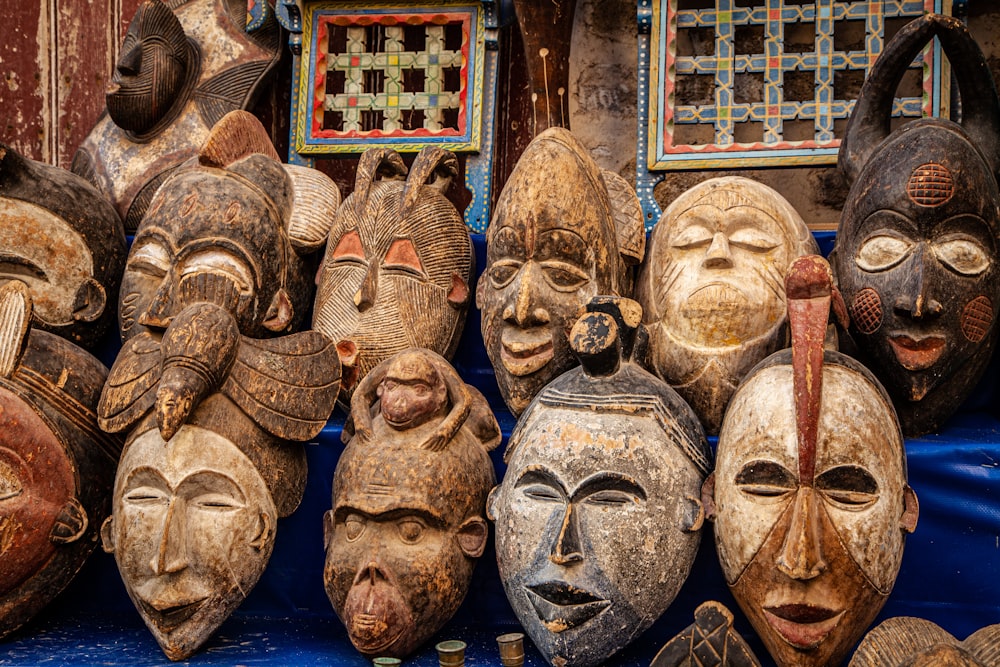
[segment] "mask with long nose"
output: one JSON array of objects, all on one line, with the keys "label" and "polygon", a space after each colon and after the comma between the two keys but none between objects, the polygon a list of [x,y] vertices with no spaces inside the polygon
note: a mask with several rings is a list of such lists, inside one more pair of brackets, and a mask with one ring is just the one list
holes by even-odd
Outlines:
[{"label": "mask with long nose", "polygon": [[916,497],[907,485],[902,437],[891,403],[873,376],[857,362],[836,352],[823,352],[822,344],[832,297],[829,267],[819,256],[803,257],[790,267],[787,282],[793,348],[771,355],[751,373],[734,395],[720,432],[716,469],[702,493],[709,517],[714,519],[719,559],[732,593],[779,665],[815,667],[839,663],[876,616],[892,588],[901,561],[905,534],[914,530],[917,517]]}]

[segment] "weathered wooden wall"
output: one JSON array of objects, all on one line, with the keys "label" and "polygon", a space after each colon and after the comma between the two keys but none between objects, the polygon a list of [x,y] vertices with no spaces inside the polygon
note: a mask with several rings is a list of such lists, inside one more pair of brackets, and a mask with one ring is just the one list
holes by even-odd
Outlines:
[{"label": "weathered wooden wall", "polygon": [[0,21],[4,37],[0,44],[0,117],[3,121],[2,140],[27,157],[68,168],[76,148],[89,131],[104,106],[104,90],[112,69],[124,31],[140,0],[44,0],[21,2],[7,0],[0,4]]}]

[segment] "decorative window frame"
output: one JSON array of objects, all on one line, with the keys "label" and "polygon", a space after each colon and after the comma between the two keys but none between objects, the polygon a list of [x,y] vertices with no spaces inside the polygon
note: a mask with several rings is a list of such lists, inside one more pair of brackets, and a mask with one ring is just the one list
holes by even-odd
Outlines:
[{"label": "decorative window frame", "polygon": [[[715,8],[678,10],[678,0],[638,0],[639,43],[639,136],[637,148],[637,188],[649,230],[661,214],[652,192],[666,171],[836,164],[841,139],[834,133],[834,121],[847,119],[856,101],[834,99],[834,72],[846,70],[868,71],[883,47],[884,19],[952,12],[952,0],[878,0],[860,1],[816,0],[810,4],[785,4],[784,0],[758,0],[753,7],[737,6],[736,0],[716,0]],[[935,44],[915,60],[915,67],[923,67],[921,98],[898,98],[893,115],[916,117],[947,113],[950,90],[939,45]],[[700,73],[714,75],[714,104],[677,106],[674,101],[678,77]],[[678,29],[715,28],[715,46],[713,55],[677,55]],[[787,101],[782,98],[782,76],[789,71],[811,71],[816,73],[815,100]],[[784,25],[795,22],[810,23],[816,26],[815,51],[804,53],[783,53]],[[848,20],[866,22],[865,51],[836,51],[834,41],[835,23]],[[734,34],[736,25],[762,26],[764,37],[762,54],[734,54]],[[761,102],[740,102],[734,99],[733,83],[737,73],[755,73],[764,78]],[[713,125],[715,143],[674,144],[678,124],[696,124],[700,119],[702,126]],[[815,129],[812,140],[788,141],[780,133],[784,120],[813,120]],[[735,119],[759,122],[764,130],[762,140],[742,144],[734,140]]]},{"label": "decorative window frame", "polygon": [[[428,144],[467,155],[465,168],[466,184],[474,197],[464,215],[472,232],[484,232],[488,223],[491,177],[495,146],[494,121],[496,116],[498,0],[282,0],[285,12],[278,12],[290,34],[289,44],[294,54],[289,147],[289,163],[312,165],[315,159],[355,156],[372,147],[385,147],[404,153],[416,153]],[[349,36],[345,52],[329,54],[330,27],[347,28],[352,36],[360,33],[355,29],[378,25],[387,27],[395,37],[406,26],[439,26],[461,24],[461,47],[451,51],[406,51],[396,37],[385,40],[393,51],[379,51]],[[460,70],[458,91],[404,91],[401,83],[403,70],[414,64],[432,70],[431,85],[438,83],[439,60]],[[448,108],[457,110],[456,127],[404,129],[396,122],[404,111],[429,111],[429,116],[441,115],[439,101],[445,96],[451,103]],[[365,111],[379,111],[388,121],[382,128],[364,129],[357,121]],[[388,72],[381,91],[365,91],[364,71]],[[323,128],[323,112],[329,110],[343,114],[343,129]],[[327,94],[327,78],[332,71],[344,72],[344,90]]]}]

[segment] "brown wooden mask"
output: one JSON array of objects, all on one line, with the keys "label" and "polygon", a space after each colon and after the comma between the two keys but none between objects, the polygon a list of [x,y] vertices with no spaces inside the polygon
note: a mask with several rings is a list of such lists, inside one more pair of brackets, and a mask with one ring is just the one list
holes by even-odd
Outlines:
[{"label": "brown wooden mask", "polygon": [[902,436],[889,398],[870,372],[849,357],[822,349],[833,294],[829,266],[818,256],[806,256],[793,263],[786,280],[792,348],[772,355],[755,368],[733,396],[720,432],[715,472],[702,491],[707,513],[713,519],[720,563],[733,594],[779,666],[818,667],[839,663],[876,616],[892,588],[902,556],[905,533],[913,531],[917,518],[916,497],[907,485]]},{"label": "brown wooden mask", "polygon": [[741,635],[733,626],[733,614],[720,602],[710,601],[701,604],[695,611],[695,621],[668,642],[657,654],[650,663],[650,667],[761,667],[760,663]]},{"label": "brown wooden mask", "polygon": [[711,454],[697,418],[675,391],[631,360],[642,312],[636,302],[616,297],[597,297],[572,330],[568,341],[583,366],[566,372],[541,390],[520,418],[505,453],[507,471],[501,484],[490,494],[489,515],[495,521],[498,568],[508,598],[522,626],[549,663],[581,667],[603,664],[656,620],[671,603],[689,573],[699,545],[702,513],[698,489],[711,467]]},{"label": "brown wooden mask", "polygon": [[689,402],[708,432],[717,434],[727,402],[745,373],[763,358],[787,345],[787,333],[784,276],[790,261],[801,255],[818,253],[816,243],[801,217],[779,193],[766,185],[741,177],[712,178],[691,188],[669,205],[652,231],[649,249],[637,282],[636,299],[642,304],[646,324],[650,333],[650,367]]},{"label": "brown wooden mask", "polygon": [[398,154],[386,149],[366,150],[359,163],[354,191],[344,200],[333,222],[319,279],[312,327],[339,342],[344,365],[343,402],[347,404],[357,383],[386,358],[409,347],[426,347],[450,359],[455,352],[468,308],[473,257],[471,240],[460,214],[442,193],[458,169],[457,158],[449,151],[427,147],[418,154],[409,173]]},{"label": "brown wooden mask", "polygon": [[107,109],[74,156],[72,170],[94,184],[114,205],[129,232],[136,229],[156,189],[177,166],[197,154],[212,128],[227,112],[251,107],[280,56],[279,27],[267,5],[263,21],[248,23],[246,0],[174,0],[168,4],[158,0],[145,0],[138,8],[124,40],[106,96]]},{"label": "brown wooden mask", "polygon": [[959,641],[949,633],[930,621],[912,617],[894,617],[886,620],[870,631],[860,645],[849,663],[849,667],[986,667],[1000,663],[1000,625],[991,625],[978,630],[963,641]]},{"label": "brown wooden mask", "polygon": [[[916,435],[938,429],[973,390],[989,362],[997,336],[995,312],[1000,294],[1000,270],[997,265],[1000,196],[995,178],[1000,148],[995,129],[1000,125],[1000,103],[982,53],[960,21],[950,17],[928,15],[912,22],[898,32],[875,64],[861,92],[840,150],[839,165],[853,183],[842,217],[832,261],[851,316],[850,333],[868,365],[882,380],[894,401],[905,434]],[[941,118],[915,121],[888,133],[892,96],[909,62],[936,35],[951,61],[962,97],[962,125]]]},{"label": "brown wooden mask", "polygon": [[486,232],[487,265],[477,285],[477,305],[482,311],[482,335],[503,398],[515,416],[521,413],[539,390],[558,375],[578,364],[568,346],[568,334],[591,298],[599,294],[632,295],[631,268],[642,259],[645,241],[641,214],[634,195],[623,199],[615,178],[599,168],[576,138],[567,130],[552,127],[535,138],[525,150],[500,195],[495,214]]},{"label": "brown wooden mask", "polygon": [[98,429],[95,407],[108,370],[90,354],[58,336],[29,328],[31,305],[28,288],[18,281],[11,281],[0,287],[0,319],[3,325],[0,334],[0,637],[4,637],[32,618],[67,586],[95,547],[99,525],[107,514],[114,471],[122,441]]},{"label": "brown wooden mask", "polygon": [[500,430],[482,395],[463,382],[443,357],[428,350],[415,348],[401,352],[380,364],[367,375],[353,395],[351,412],[357,431],[338,461],[333,486],[333,507],[324,518],[326,557],[324,579],[328,595],[354,646],[364,654],[402,657],[414,651],[452,617],[468,590],[473,568],[486,545],[488,529],[484,516],[487,493],[495,483],[493,464],[486,452],[500,442]]},{"label": "brown wooden mask", "polygon": [[128,593],[165,654],[174,661],[187,658],[199,648],[249,593],[265,568],[273,546],[277,519],[293,512],[305,490],[305,451],[286,440],[306,440],[319,433],[333,408],[339,388],[339,368],[335,346],[320,333],[309,331],[269,340],[242,338],[231,314],[215,304],[201,303],[190,306],[173,318],[162,337],[146,332],[126,343],[110,373],[99,407],[102,428],[115,432],[131,429],[115,481],[112,514],[101,530],[106,550],[113,552]]},{"label": "brown wooden mask", "polygon": [[[156,194],[136,234],[123,277],[118,317],[124,341],[148,329],[163,330],[175,314],[191,303],[212,302],[224,307],[236,318],[241,334],[260,338],[295,330],[307,311],[312,297],[309,267],[299,253],[311,251],[316,244],[300,236],[318,235],[310,226],[325,228],[331,208],[340,198],[332,181],[312,169],[287,170],[279,161],[260,122],[248,112],[232,112],[216,125],[197,158],[177,169]],[[332,201],[324,205],[301,196],[304,188],[299,182],[309,177],[309,187],[325,187]]]},{"label": "brown wooden mask", "polygon": [[5,145],[0,146],[0,281],[19,280],[27,284],[32,296],[34,325],[92,349],[114,321],[113,306],[125,261],[126,241],[121,221],[111,205],[85,180],[68,171],[25,158]]}]

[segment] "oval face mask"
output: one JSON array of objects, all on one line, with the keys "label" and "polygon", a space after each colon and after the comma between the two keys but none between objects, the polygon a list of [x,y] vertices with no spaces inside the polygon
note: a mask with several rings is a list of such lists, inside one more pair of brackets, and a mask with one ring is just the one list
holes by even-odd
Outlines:
[{"label": "oval face mask", "polygon": [[[865,367],[837,352],[823,352],[822,343],[832,299],[832,279],[824,259],[814,256],[800,258],[789,270],[788,287],[792,348],[770,356],[743,382],[730,403],[719,437],[716,469],[703,494],[710,518],[716,521],[716,542],[723,571],[735,597],[778,664],[815,667],[839,663],[876,616],[893,586],[903,555],[904,532],[912,532],[917,518],[916,498],[907,485],[902,436],[894,412],[883,389]],[[805,282],[808,269],[819,282]]]},{"label": "oval face mask", "polygon": [[[877,62],[859,97],[840,155],[840,166],[854,182],[842,216],[832,260],[851,318],[850,333],[867,364],[877,373],[892,397],[905,434],[916,435],[939,429],[972,391],[990,361],[997,336],[996,311],[1000,290],[997,264],[1000,196],[994,174],[997,156],[995,129],[1000,119],[1000,106],[992,80],[977,78],[987,70],[982,55],[966,29],[954,18],[925,16],[900,31]],[[906,59],[937,34],[952,62],[957,62],[956,73],[968,112],[962,125],[940,118],[913,122],[886,136],[880,129],[889,115],[885,90],[894,91]]]},{"label": "oval face mask", "polygon": [[[482,311],[482,336],[504,400],[514,415],[520,414],[539,390],[558,375],[577,364],[566,342],[570,331],[591,298],[599,294],[631,295],[631,281],[627,264],[640,261],[644,251],[641,217],[633,219],[612,205],[613,179],[603,174],[581,144],[566,129],[550,128],[534,139],[524,151],[501,194],[487,233],[487,264],[477,286],[477,305]],[[638,244],[629,244],[634,237],[643,240]]]},{"label": "oval face mask", "polygon": [[642,305],[650,336],[650,355],[653,369],[691,404],[709,433],[717,433],[727,402],[744,374],[764,357],[787,344],[784,278],[789,263],[798,256],[817,252],[815,241],[799,215],[781,195],[767,186],[742,177],[725,177],[706,180],[683,193],[666,209],[652,233],[650,247],[637,282],[637,299]]},{"label": "oval face mask", "polygon": [[[710,466],[710,455],[700,425],[688,406],[667,385],[629,361],[621,362],[622,346],[619,331],[639,325],[639,305],[630,302],[635,318],[622,327],[606,312],[588,312],[573,329],[572,340],[584,365],[564,374],[544,388],[521,417],[506,452],[507,470],[503,482],[491,494],[490,515],[495,521],[499,571],[509,600],[523,627],[549,663],[582,666],[602,664],[662,615],[687,577],[699,545],[701,516],[698,488]],[[589,341],[610,342],[592,356]]]}]

